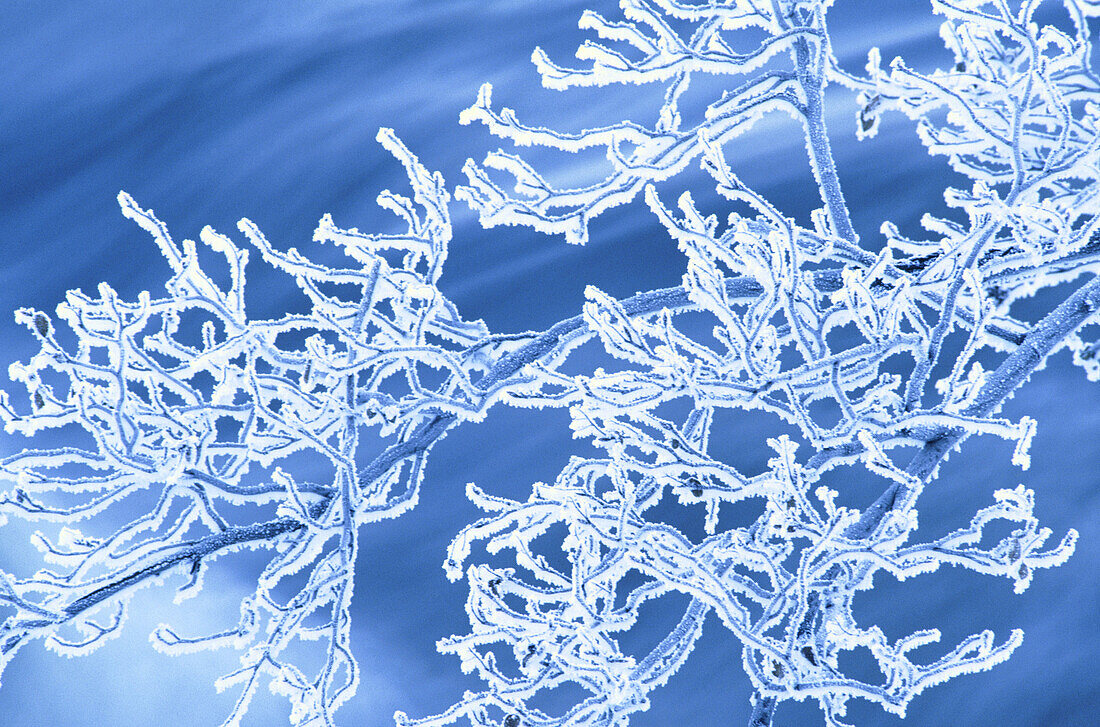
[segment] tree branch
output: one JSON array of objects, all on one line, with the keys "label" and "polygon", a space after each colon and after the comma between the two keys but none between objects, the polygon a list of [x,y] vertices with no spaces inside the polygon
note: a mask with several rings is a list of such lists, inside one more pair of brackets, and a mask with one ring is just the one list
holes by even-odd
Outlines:
[{"label": "tree branch", "polygon": [[[1041,320],[1025,337],[1023,342],[989,375],[974,402],[960,413],[966,416],[985,417],[996,411],[1007,399],[1046,359],[1061,343],[1100,308],[1100,275],[1081,287]],[[922,482],[931,476],[941,461],[966,435],[963,430],[953,430],[928,442],[906,467],[906,472]],[[909,490],[903,485],[895,482],[869,507],[847,533],[850,538],[864,538],[874,530],[883,518]]]},{"label": "tree branch", "polygon": [[[118,580],[95,590],[71,603],[62,610],[68,617],[74,617],[129,588],[149,579],[160,575],[177,565],[190,562],[194,563],[211,554],[229,547],[248,542],[269,540],[278,536],[301,529],[304,525],[296,519],[285,517],[247,526],[235,526],[188,543],[181,543],[183,549]],[[319,516],[328,503],[327,499],[310,507],[310,517]]]}]

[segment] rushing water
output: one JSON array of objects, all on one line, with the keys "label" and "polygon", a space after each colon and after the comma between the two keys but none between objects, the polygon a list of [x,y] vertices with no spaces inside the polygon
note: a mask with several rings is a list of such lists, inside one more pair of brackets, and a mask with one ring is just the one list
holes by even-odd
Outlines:
[{"label": "rushing water", "polygon": [[[459,127],[456,117],[485,80],[494,83],[494,98],[540,124],[578,128],[651,112],[654,95],[648,89],[608,89],[561,94],[542,90],[527,58],[536,44],[566,62],[583,36],[575,27],[581,9],[614,3],[577,0],[188,0],[91,0],[57,3],[3,0],[0,9],[0,313],[25,305],[50,311],[66,290],[108,281],[125,296],[161,285],[169,272],[145,234],[119,215],[114,195],[122,188],[159,215],[178,238],[194,236],[206,224],[233,235],[238,217],[254,219],[277,246],[307,245],[317,218],[330,211],[338,224],[373,229],[387,222],[372,202],[379,189],[403,186],[400,169],[373,140],[378,126],[392,126],[426,164],[457,184],[462,162],[500,144],[479,127]],[[1029,472],[1013,471],[1003,448],[978,441],[952,460],[922,509],[922,519],[956,528],[998,488],[1023,481],[1038,491],[1040,520],[1059,535],[1071,526],[1082,532],[1078,552],[1065,567],[1041,573],[1027,594],[1013,597],[1009,582],[947,572],[902,584],[883,583],[856,614],[879,621],[889,636],[939,625],[946,644],[988,626],[1003,636],[1014,626],[1026,628],[1026,641],[1006,666],[932,689],[911,705],[909,723],[919,725],[1088,725],[1100,714],[1100,583],[1100,390],[1058,359],[1009,404],[1012,413],[1027,411],[1041,422]],[[359,696],[341,712],[342,724],[385,725],[396,708],[418,716],[443,708],[474,684],[460,674],[456,660],[434,654],[434,639],[464,630],[463,587],[446,583],[440,566],[446,542],[476,513],[461,495],[465,481],[518,492],[535,479],[552,478],[571,446],[563,417],[501,411],[438,446],[421,506],[412,514],[365,530],[356,608],[356,650],[365,671]],[[176,607],[150,590],[135,598],[126,634],[86,659],[62,660],[33,644],[22,651],[0,687],[0,724],[26,726],[217,725],[235,696],[213,693],[213,677],[234,668],[237,654],[226,652],[173,659],[152,651],[144,637],[161,619],[195,631],[234,623],[246,573],[211,582],[205,598]],[[680,257],[638,204],[602,219],[586,249],[513,229],[482,232],[471,214],[455,206],[456,237],[443,286],[468,317],[483,317],[497,332],[540,328],[578,312],[586,282],[618,295],[679,282]],[[895,118],[872,144],[856,145],[851,100],[842,94],[830,115],[838,164],[863,238],[872,241],[883,218],[911,225],[923,210],[941,206],[944,165],[923,155],[908,122]],[[749,693],[736,646],[713,624],[692,658],[635,725],[738,725],[747,722]],[[870,43],[920,64],[943,56],[926,3],[838,0],[833,22],[841,62],[858,69]],[[778,121],[730,150],[744,176],[796,216],[817,205],[797,135]],[[6,567],[28,568],[22,529],[0,530],[0,554]],[[3,314],[0,327],[6,362],[29,355],[31,340]],[[260,695],[248,724],[284,724],[283,700]],[[781,725],[819,724],[815,708],[784,704]],[[855,705],[853,718],[862,725],[892,723],[877,707]],[[278,288],[249,301],[254,313],[277,311],[281,300]],[[561,161],[560,173],[585,172],[584,157]],[[20,445],[5,439],[0,452]]]}]

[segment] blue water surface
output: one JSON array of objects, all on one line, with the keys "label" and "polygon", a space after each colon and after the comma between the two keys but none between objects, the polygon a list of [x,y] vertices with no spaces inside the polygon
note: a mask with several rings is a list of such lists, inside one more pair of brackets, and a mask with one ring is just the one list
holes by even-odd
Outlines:
[{"label": "blue water surface", "polygon": [[[236,220],[247,215],[280,247],[307,246],[320,215],[331,212],[339,226],[382,229],[391,222],[373,203],[381,188],[403,188],[402,170],[373,140],[379,126],[391,126],[427,165],[458,184],[462,162],[500,145],[481,128],[456,123],[483,81],[494,83],[494,98],[531,122],[571,130],[654,113],[659,89],[615,88],[559,93],[542,89],[528,58],[536,45],[566,64],[584,35],[575,26],[583,7],[617,13],[607,0],[84,0],[78,3],[5,0],[0,4],[0,336],[3,364],[32,354],[32,338],[6,314],[21,305],[51,311],[67,290],[107,281],[125,297],[163,285],[169,270],[147,235],[120,215],[114,196],[123,189],[157,213],[177,238],[196,237],[204,224],[236,237]],[[1037,491],[1039,519],[1059,536],[1072,526],[1082,532],[1077,552],[1065,567],[1040,573],[1029,591],[1015,597],[1009,581],[947,571],[901,584],[884,581],[866,596],[856,616],[879,623],[891,638],[922,628],[940,627],[947,645],[987,627],[1003,638],[1015,627],[1026,629],[1025,643],[1006,665],[929,690],[912,704],[906,724],[984,727],[1097,725],[1100,706],[1100,437],[1100,385],[1089,384],[1061,353],[1007,405],[1007,415],[1028,414],[1040,421],[1030,471],[1011,468],[1006,447],[977,439],[949,460],[921,510],[922,522],[957,528],[998,489],[1022,482]],[[466,630],[463,586],[446,582],[441,566],[445,545],[477,513],[462,495],[466,481],[517,497],[533,480],[553,478],[573,447],[563,414],[499,410],[482,423],[455,431],[434,450],[421,504],[411,515],[364,529],[355,612],[355,650],[365,672],[358,696],[338,713],[344,725],[385,725],[397,708],[419,717],[445,708],[475,684],[452,658],[435,654],[435,639]],[[27,727],[127,725],[217,725],[229,713],[235,693],[215,694],[213,679],[237,666],[232,650],[171,659],[152,650],[145,637],[162,620],[196,631],[232,625],[250,574],[223,567],[200,599],[173,606],[170,593],[147,590],[135,597],[125,634],[87,658],[63,660],[35,643],[22,650],[0,686],[0,724]],[[601,217],[586,248],[511,227],[483,232],[472,213],[455,204],[456,236],[441,286],[468,318],[483,318],[494,332],[538,330],[579,312],[586,283],[618,296],[679,283],[683,259],[641,203]],[[858,230],[872,249],[884,218],[911,230],[923,211],[942,209],[941,191],[950,178],[943,162],[925,156],[907,119],[888,118],[876,140],[856,144],[852,98],[841,91],[828,116],[837,160]],[[631,724],[711,727],[747,724],[750,694],[736,644],[713,622],[687,665]],[[945,58],[927,2],[838,0],[831,16],[841,63],[859,69],[871,44],[920,66]],[[797,128],[778,117],[728,150],[739,173],[802,221],[818,203]],[[22,572],[38,567],[24,527],[0,528],[0,567]],[[287,292],[257,272],[249,305],[253,315],[273,315],[287,306]],[[286,724],[285,702],[261,692],[245,725]],[[777,724],[793,727],[822,723],[811,704],[783,704]],[[861,725],[901,724],[874,705],[853,703],[851,719]],[[563,177],[592,171],[580,157],[546,160]],[[761,437],[740,428],[750,454]],[[25,446],[5,436],[0,456]]]}]

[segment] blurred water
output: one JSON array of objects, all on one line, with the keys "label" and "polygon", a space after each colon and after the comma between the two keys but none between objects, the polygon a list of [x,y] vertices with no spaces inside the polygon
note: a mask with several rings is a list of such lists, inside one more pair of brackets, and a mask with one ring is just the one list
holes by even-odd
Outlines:
[{"label": "blurred water", "polygon": [[[653,95],[645,89],[584,91],[564,95],[542,90],[527,58],[536,44],[566,62],[581,39],[575,21],[584,6],[614,14],[613,3],[577,0],[536,3],[513,0],[241,0],[40,2],[3,0],[0,13],[0,331],[5,362],[28,356],[31,341],[4,313],[22,305],[51,310],[67,289],[108,281],[125,296],[161,285],[168,270],[145,235],[119,215],[114,196],[122,188],[156,212],[178,238],[196,236],[204,224],[232,234],[238,217],[249,216],[277,246],[306,245],[319,216],[330,211],[339,224],[373,230],[388,222],[372,203],[379,189],[404,185],[400,170],[373,141],[378,126],[392,126],[427,165],[457,183],[462,162],[500,144],[479,128],[457,126],[457,115],[485,80],[495,84],[494,98],[540,124],[578,128],[651,113]],[[1073,526],[1083,534],[1076,556],[1063,568],[1040,574],[1030,592],[1015,598],[1009,584],[969,574],[943,574],[899,585],[886,583],[867,598],[864,612],[895,638],[904,630],[941,626],[947,643],[987,626],[1001,634],[1022,625],[1029,637],[1007,666],[933,689],[913,703],[908,723],[919,725],[1089,725],[1100,712],[1100,674],[1090,663],[1100,647],[1100,527],[1097,515],[1100,391],[1058,358],[1009,404],[1010,413],[1029,413],[1040,421],[1031,471],[1011,470],[1006,451],[978,441],[954,457],[922,512],[923,520],[955,527],[998,488],[1022,481],[1038,491],[1041,520],[1058,534]],[[498,411],[482,425],[452,434],[435,450],[423,503],[414,513],[364,532],[355,644],[365,672],[359,696],[341,712],[342,724],[385,724],[398,707],[418,716],[446,707],[469,686],[454,660],[434,654],[434,640],[464,630],[463,589],[442,578],[443,546],[475,513],[461,494],[467,480],[503,491],[553,476],[572,446],[562,416]],[[138,596],[126,635],[85,659],[64,661],[34,645],[23,649],[0,689],[0,725],[216,725],[232,704],[233,694],[214,695],[212,680],[237,662],[232,652],[171,659],[152,651],[144,637],[161,620],[197,625],[235,621],[232,572],[201,601],[174,607],[154,591]],[[588,282],[616,295],[679,282],[680,256],[638,204],[600,220],[586,249],[513,229],[482,232],[469,212],[455,206],[456,238],[443,286],[468,317],[483,317],[496,332],[541,328],[578,312]],[[922,152],[907,121],[889,120],[875,141],[856,146],[852,110],[842,95],[830,112],[834,148],[858,229],[872,247],[883,218],[911,226],[925,209],[939,209],[946,171]],[[736,725],[748,721],[748,691],[737,647],[713,624],[691,660],[635,725]],[[918,66],[943,57],[926,4],[838,0],[832,18],[841,63],[859,69],[872,42]],[[790,213],[803,218],[817,203],[798,137],[785,121],[730,147],[740,171]],[[248,724],[285,724],[281,697],[257,700]],[[0,557],[27,568],[20,529],[0,530]],[[815,708],[783,705],[780,724],[819,725]],[[278,311],[283,303],[277,285],[249,302],[254,314]],[[877,707],[855,706],[858,724],[893,724]],[[560,172],[584,168],[583,159],[564,159]],[[5,438],[0,453],[20,445]]]}]

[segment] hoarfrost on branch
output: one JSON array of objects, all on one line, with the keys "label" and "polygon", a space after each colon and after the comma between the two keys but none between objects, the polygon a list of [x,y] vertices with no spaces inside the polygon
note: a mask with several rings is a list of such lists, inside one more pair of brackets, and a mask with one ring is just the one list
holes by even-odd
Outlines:
[{"label": "hoarfrost on branch", "polygon": [[[173,270],[163,293],[126,301],[104,284],[95,296],[72,290],[53,316],[24,308],[15,315],[42,344],[39,353],[9,369],[27,395],[0,400],[7,433],[34,437],[36,444],[0,462],[10,483],[0,514],[47,524],[33,539],[48,566],[28,578],[0,573],[0,670],[32,639],[66,655],[86,653],[117,633],[136,588],[178,581],[177,601],[196,595],[217,557],[246,548],[267,553],[254,590],[216,634],[184,635],[165,623],[150,636],[155,647],[174,654],[230,645],[241,651],[240,668],[216,683],[241,695],[225,724],[238,724],[261,683],[290,699],[293,725],[327,725],[356,690],[359,668],[351,652],[351,602],[359,528],[416,506],[432,445],[454,427],[482,420],[494,404],[568,410],[573,436],[595,445],[600,456],[570,458],[553,483],[533,483],[526,501],[503,498],[469,484],[467,494],[487,515],[459,532],[445,557],[446,574],[467,583],[470,631],[438,642],[485,683],[438,716],[394,716],[400,726],[625,725],[688,658],[707,618],[726,628],[755,691],[751,725],[768,725],[782,701],[816,699],[828,725],[842,725],[850,698],[866,699],[897,715],[927,686],[997,665],[1021,643],[1022,633],[973,635],[929,660],[911,654],[941,637],[928,629],[895,640],[853,617],[852,603],[880,571],[902,580],[952,564],[1012,581],[1018,593],[1073,552],[1075,531],[1056,538],[1033,517],[1034,494],[1023,486],[998,488],[965,528],[917,542],[918,505],[944,458],[973,434],[993,435],[1014,443],[1012,463],[1026,469],[1036,421],[1001,416],[1002,403],[1056,350],[1067,346],[1090,380],[1100,378],[1099,345],[1078,335],[1099,304],[1100,81],[1091,68],[1088,17],[1100,15],[1100,4],[1084,0],[931,2],[953,65],[926,73],[871,49],[863,72],[842,69],[829,43],[828,0],[620,0],[620,21],[586,10],[579,24],[599,38],[579,47],[580,68],[564,67],[536,49],[533,61],[547,88],[663,83],[665,94],[651,127],[627,120],[575,133],[527,125],[493,102],[488,84],[461,117],[519,146],[606,150],[607,177],[586,187],[556,188],[519,155],[499,151],[464,167],[467,183],[456,191],[486,226],[523,225],[583,245],[595,216],[640,197],[684,255],[683,285],[618,300],[589,285],[581,313],[542,332],[501,335],[463,317],[437,286],[451,236],[449,191],[387,128],[377,139],[405,167],[413,196],[384,191],[377,200],[408,228],[400,234],[367,234],[321,219],[313,242],[336,247],[346,261],[272,245],[248,219],[239,223],[247,248],[209,228],[178,244],[154,215],[122,192],[121,211],[150,234]],[[824,94],[839,85],[857,93],[856,134],[871,137],[889,110],[910,116],[929,154],[944,156],[967,186],[943,190],[951,216],[924,215],[920,240],[883,221],[880,242],[860,241],[849,215],[825,129]],[[775,110],[799,124],[821,203],[807,228],[740,180],[726,144]],[[712,453],[711,437],[752,436],[714,424],[723,408],[768,412],[789,425],[791,433],[766,440],[773,454],[763,471],[742,471]],[[310,303],[308,312],[260,320],[245,313],[245,271],[250,255],[293,282]],[[671,594],[689,598],[679,623],[647,654],[625,653],[617,636],[635,626],[642,604]],[[879,479],[883,494],[861,510],[840,506],[824,474],[846,467]],[[720,215],[669,189],[693,165],[710,177],[724,205]],[[1020,317],[1013,304],[1043,288],[1068,284],[1076,289],[1037,321]],[[563,367],[579,344],[597,339],[616,366],[574,376]],[[842,672],[838,656],[856,648],[870,652],[883,678],[872,683]],[[578,685],[587,696],[553,715],[532,705],[563,683]],[[704,535],[693,539],[666,522],[669,503],[700,513]],[[726,90],[701,106],[683,102],[701,75],[722,77]],[[722,521],[723,503],[758,504],[759,516],[744,528]],[[1001,521],[1015,529],[995,542],[985,530]],[[199,243],[219,257],[217,272],[200,260]],[[143,515],[124,523],[135,501],[149,503]],[[709,336],[686,318],[708,317]]]}]

